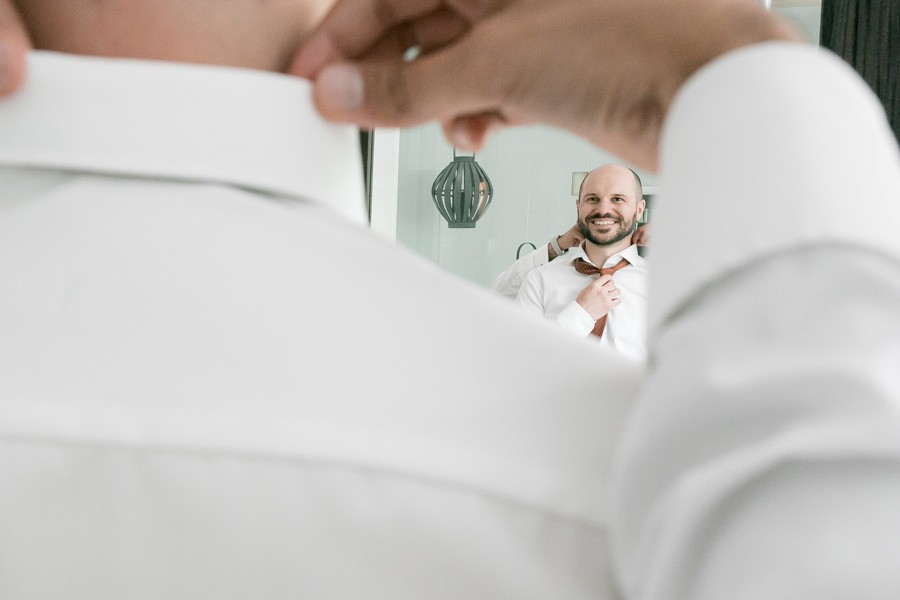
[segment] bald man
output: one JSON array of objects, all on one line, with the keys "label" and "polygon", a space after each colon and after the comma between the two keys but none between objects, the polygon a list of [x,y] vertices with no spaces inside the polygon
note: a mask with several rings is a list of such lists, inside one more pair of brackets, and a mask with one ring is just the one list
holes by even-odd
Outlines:
[{"label": "bald man", "polygon": [[528,272],[517,295],[516,304],[528,312],[553,320],[566,330],[635,361],[642,361],[646,358],[647,336],[647,285],[648,263],[639,253],[631,239],[645,208],[640,179],[630,168],[609,163],[591,171],[583,181],[576,202],[577,226],[583,242],[555,260]]}]

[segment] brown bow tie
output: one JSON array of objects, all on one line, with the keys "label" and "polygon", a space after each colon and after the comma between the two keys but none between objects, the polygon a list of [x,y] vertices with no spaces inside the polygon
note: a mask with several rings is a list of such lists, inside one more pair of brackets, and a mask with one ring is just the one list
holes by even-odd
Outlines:
[{"label": "brown bow tie", "polygon": [[[615,272],[631,264],[624,258],[612,267],[606,268],[599,268],[580,257],[574,260],[573,264],[577,272],[586,275],[608,275],[612,276]],[[595,325],[590,334],[601,337],[605,328],[608,315],[604,315],[595,321]]]}]

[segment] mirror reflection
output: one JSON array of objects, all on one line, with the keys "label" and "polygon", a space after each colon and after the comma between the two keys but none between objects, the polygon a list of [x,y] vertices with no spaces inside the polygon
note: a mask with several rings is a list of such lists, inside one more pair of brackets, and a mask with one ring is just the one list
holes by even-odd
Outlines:
[{"label": "mirror reflection", "polygon": [[[409,130],[375,132],[372,192],[372,228],[386,237],[409,248],[450,272],[487,288],[522,255],[549,242],[570,229],[574,223],[575,182],[587,172],[603,164],[622,163],[618,159],[563,131],[540,126],[515,128],[498,132],[477,156],[477,161],[492,182],[493,193],[490,205],[482,214],[475,227],[451,228],[435,207],[431,192],[435,179],[454,159],[454,148],[446,142],[438,125],[432,124]],[[816,0],[774,0],[771,7],[796,23],[811,43],[819,43],[820,3]],[[648,205],[643,221],[652,221],[654,199],[660,193],[655,174],[639,171]]]},{"label": "mirror reflection", "polygon": [[[435,207],[430,191],[436,178],[453,159],[453,148],[444,139],[439,126],[429,125],[398,134],[397,198],[395,239],[449,271],[485,287],[490,287],[495,278],[507,269],[525,249],[542,246],[571,228],[575,222],[577,189],[573,190],[573,180],[602,164],[619,162],[616,158],[567,133],[545,127],[515,128],[498,133],[475,159],[492,183],[493,197],[489,206],[473,228],[451,228]],[[639,172],[645,187],[645,194],[656,194],[655,174]]]}]

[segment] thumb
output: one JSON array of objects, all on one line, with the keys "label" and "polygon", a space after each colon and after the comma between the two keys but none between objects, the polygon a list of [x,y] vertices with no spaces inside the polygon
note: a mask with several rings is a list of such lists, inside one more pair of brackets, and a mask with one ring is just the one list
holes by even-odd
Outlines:
[{"label": "thumb", "polygon": [[[315,79],[313,97],[317,108],[325,119],[352,122],[363,127],[403,127],[434,120],[448,123],[460,116],[488,112],[493,109],[489,83],[491,78],[483,78],[472,72],[473,62],[460,59],[460,48],[443,50],[411,61],[398,60],[334,64],[323,68]],[[480,82],[479,85],[460,85],[460,82]]]}]

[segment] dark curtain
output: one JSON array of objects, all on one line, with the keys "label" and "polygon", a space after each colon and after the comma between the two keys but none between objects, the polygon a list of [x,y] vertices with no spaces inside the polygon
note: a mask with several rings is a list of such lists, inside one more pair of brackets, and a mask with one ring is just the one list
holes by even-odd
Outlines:
[{"label": "dark curtain", "polygon": [[884,106],[896,138],[900,143],[900,0],[823,0],[820,37],[820,45],[830,49],[843,58],[861,75],[876,93]]}]

